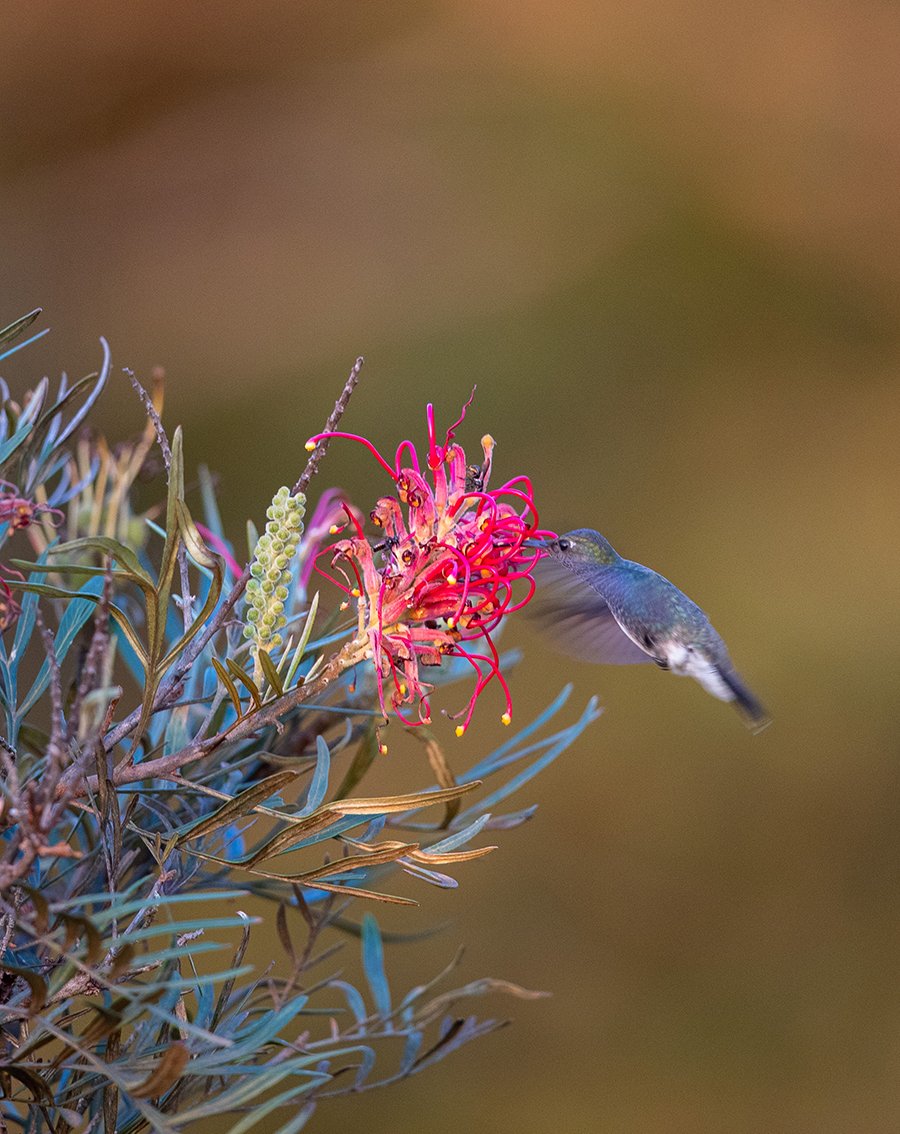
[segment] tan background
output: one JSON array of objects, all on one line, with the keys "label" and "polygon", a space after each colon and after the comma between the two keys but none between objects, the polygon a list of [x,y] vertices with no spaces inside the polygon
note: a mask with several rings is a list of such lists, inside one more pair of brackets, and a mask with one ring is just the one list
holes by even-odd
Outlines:
[{"label": "tan background", "polygon": [[[552,1001],[511,1005],[516,1024],[407,1085],[323,1109],[312,1128],[325,1132],[364,1121],[369,1131],[628,1132],[891,1132],[900,1129],[900,793],[895,696],[898,672],[898,384],[900,103],[896,63],[900,11],[890,2],[622,3],[444,0],[428,3],[8,4],[0,20],[0,198],[4,231],[0,323],[41,303],[54,335],[4,367],[10,380],[96,365],[98,333],[109,336],[117,364],[169,370],[168,420],[186,425],[189,460],[221,468],[232,534],[299,470],[305,436],[318,427],[356,353],[368,355],[365,381],[346,422],[388,445],[420,428],[429,397],[446,421],[477,380],[480,394],[463,442],[494,433],[502,473],[532,472],[549,526],[597,525],[621,550],[666,572],[706,607],[778,720],[757,739],[698,688],[644,669],[589,669],[546,654],[527,628],[508,632],[528,653],[512,679],[519,721],[572,677],[579,703],[598,690],[608,709],[589,737],[525,793],[541,810],[489,860],[463,869],[460,892],[431,895],[408,927],[453,918],[449,932],[406,957],[410,983],[434,970],[466,939],[465,980],[486,972],[555,991]],[[350,447],[332,453],[323,481],[344,483],[362,503],[386,487]],[[141,416],[122,379],[104,408],[110,430],[137,428]],[[453,759],[463,766],[500,735],[488,707]],[[399,754],[389,774],[414,787],[422,775]]]}]

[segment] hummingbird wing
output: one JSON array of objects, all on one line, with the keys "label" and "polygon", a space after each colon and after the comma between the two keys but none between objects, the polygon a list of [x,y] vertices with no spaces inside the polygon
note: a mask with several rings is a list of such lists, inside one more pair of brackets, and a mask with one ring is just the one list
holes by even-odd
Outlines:
[{"label": "hummingbird wing", "polygon": [[633,664],[650,663],[655,660],[631,640],[621,628],[603,597],[585,580],[576,575],[566,566],[551,558],[540,560],[533,573],[537,586],[535,597],[525,609],[541,626],[560,651],[582,660],[602,664]]}]

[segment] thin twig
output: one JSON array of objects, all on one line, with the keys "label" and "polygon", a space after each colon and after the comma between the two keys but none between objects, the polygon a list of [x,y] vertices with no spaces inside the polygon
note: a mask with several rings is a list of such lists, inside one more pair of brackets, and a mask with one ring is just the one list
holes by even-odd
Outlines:
[{"label": "thin twig", "polygon": [[[333,410],[326,423],[323,433],[333,432],[337,427],[346,409],[353,392],[358,382],[361,369],[364,363],[364,357],[358,357],[351,370],[342,392]],[[321,439],[312,452],[300,477],[292,489],[291,495],[296,496],[305,492],[329,446],[330,438]]]},{"label": "thin twig", "polygon": [[12,908],[6,914],[2,920],[3,928],[3,938],[0,944],[0,959],[5,956],[15,931],[18,912],[25,899],[25,892],[17,887],[12,894]]},{"label": "thin twig", "polygon": [[[167,473],[171,475],[171,449],[165,429],[151,397],[130,368],[123,369],[141,400],[147,414],[154,427],[158,444],[162,453]],[[179,543],[177,551],[181,591],[181,607],[185,632],[189,629],[193,620],[193,606],[191,594],[186,551],[183,543]]]},{"label": "thin twig", "polygon": [[157,440],[164,459],[166,471],[170,471],[171,461],[171,448],[161,419],[149,394],[137,378],[133,371],[125,366],[124,371],[138,395],[150,420],[155,428]]}]

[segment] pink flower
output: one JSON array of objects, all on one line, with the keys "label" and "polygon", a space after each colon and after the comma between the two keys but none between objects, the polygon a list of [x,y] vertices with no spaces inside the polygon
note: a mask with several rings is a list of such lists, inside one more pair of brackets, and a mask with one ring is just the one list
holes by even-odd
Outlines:
[{"label": "pink flower", "polygon": [[335,534],[346,525],[348,508],[354,517],[353,522],[361,521],[363,515],[351,506],[340,489],[330,488],[322,494],[306,526],[299,550],[299,583],[305,593],[315,567],[317,554],[327,536]]},{"label": "pink flower", "polygon": [[12,531],[29,527],[35,520],[39,516],[47,514],[57,521],[62,518],[62,512],[58,509],[45,504],[35,502],[19,496],[14,485],[6,481],[0,481],[0,523],[8,522]]},{"label": "pink flower", "polygon": [[[9,524],[8,532],[13,532],[30,527],[38,517],[46,515],[51,517],[51,522],[56,523],[63,517],[61,511],[46,504],[32,501],[18,495],[18,489],[10,482],[0,479],[0,524]],[[0,563],[0,624],[0,632],[5,632],[17,619],[21,611],[2,573],[10,577],[23,578],[21,572]]]},{"label": "pink flower", "polygon": [[[380,536],[374,541],[367,538],[358,519],[348,508],[345,512],[356,533],[319,552],[331,554],[332,567],[348,564],[353,578],[344,573],[345,583],[319,570],[359,602],[361,633],[367,636],[375,667],[380,707],[387,714],[386,701],[409,724],[425,724],[431,721],[428,695],[432,687],[422,680],[420,668],[439,665],[447,654],[467,659],[475,674],[475,686],[456,732],[460,736],[468,726],[479,695],[496,678],[507,701],[502,721],[509,724],[512,710],[509,690],[499,668],[499,656],[491,635],[505,615],[525,605],[535,592],[531,572],[542,553],[524,542],[541,536],[530,479],[519,475],[496,489],[488,489],[494,444],[490,435],[482,438],[483,461],[478,465],[468,465],[463,448],[452,439],[470,404],[470,399],[440,445],[436,442],[433,407],[427,406],[428,450],[423,469],[413,443],[404,439],[390,464],[365,437],[341,432],[318,434],[307,443],[308,450],[325,437],[346,437],[365,446],[395,484],[396,494],[379,498],[369,515]],[[400,707],[418,704],[418,721],[408,720]]]}]

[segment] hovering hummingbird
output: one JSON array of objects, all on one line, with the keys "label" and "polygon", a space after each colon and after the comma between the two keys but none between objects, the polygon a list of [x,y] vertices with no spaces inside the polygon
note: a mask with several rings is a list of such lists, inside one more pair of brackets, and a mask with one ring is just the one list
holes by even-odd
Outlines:
[{"label": "hovering hummingbird", "polygon": [[769,716],[735,671],[724,643],[701,608],[663,576],[641,564],[622,558],[602,535],[591,529],[576,529],[554,539],[532,541],[547,553],[534,571],[539,590],[534,611],[563,650],[584,660],[610,664],[656,663],[660,668],[695,678],[714,697],[734,703],[748,727],[757,732],[771,722]]}]

